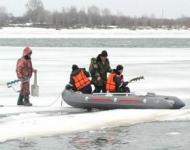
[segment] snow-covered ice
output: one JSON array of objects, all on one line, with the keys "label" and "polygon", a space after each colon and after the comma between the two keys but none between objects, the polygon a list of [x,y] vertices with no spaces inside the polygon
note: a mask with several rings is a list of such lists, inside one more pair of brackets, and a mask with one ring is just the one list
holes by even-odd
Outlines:
[{"label": "snow-covered ice", "polygon": [[[31,101],[35,107],[17,107],[16,103],[18,95],[13,90],[6,87],[6,82],[16,79],[15,69],[17,60],[22,54],[23,47],[0,47],[0,105],[5,105],[5,107],[0,107],[0,141],[2,142],[6,140],[31,136],[49,135],[67,133],[88,130],[101,129],[112,126],[129,125],[139,123],[155,121],[176,120],[190,120],[190,114],[189,109],[175,110],[122,110],[96,111],[92,113],[88,113],[83,110],[73,108],[64,103],[62,107],[60,106],[61,102],[61,93],[69,79],[72,64],[77,64],[88,69],[90,58],[96,56],[101,52],[100,48],[87,48],[47,47],[32,47],[33,51],[32,59],[34,68],[38,69],[38,84],[40,87],[40,97],[31,97]],[[118,64],[123,64],[125,79],[127,80],[140,75],[144,76],[145,80],[134,82],[129,85],[133,92],[154,92],[158,94],[170,95],[177,96],[188,103],[190,84],[190,49],[176,48],[105,48],[108,52],[110,61],[113,68]],[[75,30],[65,30],[41,29],[17,28],[14,32],[14,28],[3,28],[0,32],[1,38],[59,38],[78,37],[82,38],[86,37],[90,38],[92,35],[99,38],[108,37],[150,37],[174,37],[175,35],[180,38],[183,37],[189,37],[189,30],[184,30],[180,31],[176,30],[167,31],[130,31],[122,29],[108,30],[93,30],[87,29],[83,32],[81,29]],[[32,77],[31,84],[34,81]],[[186,108],[190,108],[188,104]]]},{"label": "snow-covered ice", "polygon": [[0,30],[0,38],[190,38],[190,30],[186,30],[180,29],[182,30],[174,29],[170,30],[160,29],[154,30],[156,29],[146,29],[142,30],[136,29],[138,30],[120,29],[91,29],[87,28],[77,29],[64,29],[58,30],[54,29],[36,28],[24,27],[26,28],[20,27],[16,27],[14,28],[10,27],[6,27]]},{"label": "snow-covered ice", "polygon": [[[32,56],[34,68],[38,68],[38,83],[40,87],[40,97],[31,97],[31,101],[34,105],[34,107],[16,107],[16,103],[18,95],[19,94],[6,87],[6,81],[16,79],[15,68],[16,61],[22,54],[22,47],[0,47],[0,67],[2,71],[0,73],[1,78],[0,81],[0,103],[8,107],[0,107],[1,124],[0,125],[1,141],[9,139],[38,135],[48,135],[88,130],[113,126],[126,125],[137,123],[159,120],[182,119],[189,119],[189,110],[174,111],[164,110],[119,110],[100,112],[77,114],[83,110],[69,111],[70,110],[76,110],[64,103],[63,107],[60,106],[61,100],[60,94],[69,79],[69,75],[71,70],[71,65],[74,63],[87,68],[91,57],[97,55],[100,51],[95,48],[44,48],[34,47]],[[137,92],[155,92],[159,94],[164,94],[177,96],[181,98],[188,98],[189,96],[188,89],[190,89],[190,82],[188,79],[190,75],[190,68],[188,63],[190,58],[190,53],[189,49],[143,49],[139,48],[135,49],[116,48],[109,48],[108,51],[111,64],[114,68],[118,64],[123,64],[125,67],[125,75],[127,80],[138,75],[145,75],[145,80],[130,84],[131,90]],[[57,112],[57,115],[51,115],[56,112]],[[68,111],[70,115],[64,113]],[[178,114],[176,118],[176,113]]]}]

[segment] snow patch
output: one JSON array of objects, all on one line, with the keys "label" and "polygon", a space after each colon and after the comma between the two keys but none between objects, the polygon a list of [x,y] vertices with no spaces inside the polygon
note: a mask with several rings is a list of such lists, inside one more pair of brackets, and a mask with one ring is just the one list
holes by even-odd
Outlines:
[{"label": "snow patch", "polygon": [[146,29],[142,30],[136,29],[138,30],[120,29],[92,29],[88,28],[76,29],[63,29],[59,30],[53,29],[40,28],[20,27],[5,27],[1,29],[0,28],[0,33],[1,37],[0,38],[190,38],[190,30],[186,30],[180,29],[182,30],[174,29],[170,30],[158,29],[157,30],[153,29]]}]

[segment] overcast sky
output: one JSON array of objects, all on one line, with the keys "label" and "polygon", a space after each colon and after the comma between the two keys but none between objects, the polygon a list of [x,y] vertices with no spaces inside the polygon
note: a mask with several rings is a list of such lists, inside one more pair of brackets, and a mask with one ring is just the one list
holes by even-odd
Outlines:
[{"label": "overcast sky", "polygon": [[[121,13],[121,12],[126,15],[133,16],[150,16],[153,14],[157,17],[161,17],[163,16],[169,18],[174,18],[181,17],[182,15],[186,16],[190,16],[190,0],[42,0],[43,3],[45,8],[49,10],[61,10],[61,8],[65,7],[67,8],[71,6],[75,6],[80,9],[81,8],[86,8],[92,5],[99,6],[97,7],[103,8],[107,8],[111,10],[111,12],[116,13]],[[16,16],[21,16],[26,10],[25,5],[27,2],[27,0],[0,0],[0,6],[3,6],[7,8],[7,12],[9,12],[15,15]]]}]

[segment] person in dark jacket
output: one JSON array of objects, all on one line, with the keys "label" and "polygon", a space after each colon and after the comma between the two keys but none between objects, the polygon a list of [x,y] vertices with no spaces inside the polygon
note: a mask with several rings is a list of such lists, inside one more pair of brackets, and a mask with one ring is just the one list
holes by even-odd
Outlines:
[{"label": "person in dark jacket", "polygon": [[123,67],[122,65],[118,65],[116,68],[116,69],[113,70],[108,77],[108,79],[106,85],[106,89],[108,92],[119,93],[130,93],[130,91],[129,87],[127,87],[128,82],[125,82],[122,74],[123,72]]},{"label": "person in dark jacket", "polygon": [[[92,91],[91,83],[90,78],[89,80],[90,75],[84,68],[80,68],[76,65],[74,65],[76,64],[72,65],[72,71],[70,76],[70,80],[69,84],[70,84],[73,90],[78,91],[82,91],[80,92],[85,93],[90,94]],[[68,88],[68,87],[69,86],[65,87]]]},{"label": "person in dark jacket", "polygon": [[112,69],[111,69],[109,60],[108,57],[107,59],[108,55],[107,51],[103,50],[97,57],[98,58],[93,58],[91,59],[91,63],[89,68],[91,75],[92,79],[92,83],[95,87],[94,93],[106,92],[106,85],[107,77],[107,73],[112,71]]}]

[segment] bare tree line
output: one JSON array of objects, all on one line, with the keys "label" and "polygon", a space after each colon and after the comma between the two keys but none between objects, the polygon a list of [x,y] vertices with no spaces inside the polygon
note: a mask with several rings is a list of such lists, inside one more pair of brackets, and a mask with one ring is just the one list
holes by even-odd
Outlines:
[{"label": "bare tree line", "polygon": [[3,26],[7,26],[9,24],[9,20],[10,16],[6,11],[6,8],[4,7],[0,7],[0,27]]},{"label": "bare tree line", "polygon": [[56,29],[63,28],[80,28],[84,27],[95,28],[127,28],[131,29],[144,28],[165,28],[170,29],[177,28],[175,29],[184,28],[190,28],[190,17],[183,17],[176,19],[157,18],[153,17],[133,17],[122,15],[115,15],[108,9],[102,9],[102,10],[95,6],[91,6],[86,10],[77,10],[75,6],[68,9],[64,8],[60,11],[56,11],[52,12],[45,9],[43,4],[41,0],[29,0],[26,5],[27,11],[23,16],[19,17],[15,17],[12,15],[7,13],[5,7],[0,7],[0,26],[12,26],[16,24],[18,25],[25,26],[29,22],[31,26],[35,27],[58,28]]}]

